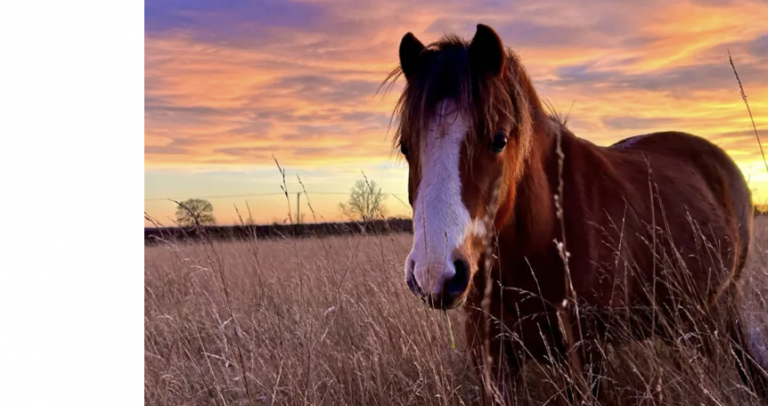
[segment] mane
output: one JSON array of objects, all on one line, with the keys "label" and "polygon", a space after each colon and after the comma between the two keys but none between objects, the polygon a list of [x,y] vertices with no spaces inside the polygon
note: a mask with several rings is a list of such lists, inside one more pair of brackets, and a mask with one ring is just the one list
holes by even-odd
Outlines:
[{"label": "mane", "polygon": [[[421,141],[417,138],[425,134],[430,120],[435,114],[440,102],[446,100],[452,101],[471,120],[470,133],[465,139],[470,150],[480,143],[488,142],[496,129],[492,125],[506,118],[516,125],[520,134],[521,166],[529,154],[532,134],[537,120],[553,121],[564,126],[565,122],[559,115],[546,112],[516,54],[510,49],[506,49],[506,68],[501,77],[479,78],[471,74],[468,50],[469,43],[455,35],[446,35],[425,48],[421,65],[411,81],[407,82],[392,114],[400,119],[393,140],[393,148],[402,143],[410,144]],[[381,85],[393,84],[403,73],[399,65],[387,77]]]},{"label": "mane", "polygon": [[547,111],[547,115],[551,121],[560,126],[567,129],[567,125],[571,110],[573,106],[573,102],[568,110],[564,115],[558,111],[552,102],[546,99],[542,98],[543,105]]}]

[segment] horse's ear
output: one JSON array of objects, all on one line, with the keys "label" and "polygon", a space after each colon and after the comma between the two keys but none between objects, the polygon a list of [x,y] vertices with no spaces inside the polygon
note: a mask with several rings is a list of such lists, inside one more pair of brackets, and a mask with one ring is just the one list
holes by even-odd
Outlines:
[{"label": "horse's ear", "polygon": [[417,69],[419,56],[421,52],[426,48],[410,31],[401,40],[399,51],[400,64],[401,68],[407,79],[410,79]]},{"label": "horse's ear", "polygon": [[476,72],[494,76],[498,76],[505,70],[506,53],[502,41],[496,32],[488,26],[483,24],[478,24],[476,32],[469,47],[468,52],[472,67]]}]

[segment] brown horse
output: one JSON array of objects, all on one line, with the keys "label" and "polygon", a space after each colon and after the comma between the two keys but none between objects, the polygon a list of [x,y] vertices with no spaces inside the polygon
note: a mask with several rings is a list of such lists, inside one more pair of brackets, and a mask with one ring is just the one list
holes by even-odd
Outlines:
[{"label": "brown horse", "polygon": [[[471,42],[450,35],[426,47],[410,32],[403,37],[399,49],[400,65],[387,80],[404,74],[407,83],[395,110],[400,122],[395,140],[409,164],[409,200],[413,209],[414,243],[405,263],[405,277],[411,291],[435,308],[450,309],[463,305],[468,315],[466,335],[478,367],[505,397],[525,358],[545,361],[551,350],[570,368],[600,365],[598,345],[655,337],[674,341],[680,332],[704,331],[699,323],[722,321],[742,362],[741,376],[765,397],[768,387],[755,359],[768,359],[744,338],[737,309],[738,282],[752,239],[752,208],[750,192],[740,170],[723,150],[702,138],[680,132],[662,132],[633,137],[603,148],[573,135],[555,115],[548,113],[518,58],[489,26],[479,25]],[[630,334],[611,334],[619,321]]]}]

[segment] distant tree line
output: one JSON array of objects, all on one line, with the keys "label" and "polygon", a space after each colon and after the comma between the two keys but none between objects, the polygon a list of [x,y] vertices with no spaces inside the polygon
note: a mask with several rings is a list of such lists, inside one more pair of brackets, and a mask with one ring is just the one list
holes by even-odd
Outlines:
[{"label": "distant tree line", "polygon": [[[367,222],[386,219],[387,210],[384,204],[387,196],[375,182],[365,178],[357,181],[350,191],[350,195],[347,201],[339,204],[339,209],[343,217],[352,221]],[[192,228],[198,226],[207,226],[216,224],[213,205],[205,199],[193,198],[176,203],[175,222],[178,227]]]},{"label": "distant tree line", "polygon": [[[339,210],[344,217],[353,222],[370,222],[376,220],[387,220],[387,212],[384,203],[387,197],[376,183],[365,178],[357,181],[350,191],[350,195],[347,201],[339,204]],[[216,224],[213,205],[205,199],[192,198],[177,203],[177,207],[175,215],[175,220],[178,227],[191,228],[198,226],[210,226]],[[768,204],[757,204],[753,206],[754,216],[760,216],[768,214]]]}]

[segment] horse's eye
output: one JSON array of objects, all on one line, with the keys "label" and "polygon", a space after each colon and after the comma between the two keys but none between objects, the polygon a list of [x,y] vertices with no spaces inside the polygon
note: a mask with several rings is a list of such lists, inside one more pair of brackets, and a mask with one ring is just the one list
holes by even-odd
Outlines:
[{"label": "horse's eye", "polygon": [[408,148],[404,143],[400,143],[400,150],[402,154],[406,157],[408,156]]},{"label": "horse's eye", "polygon": [[490,149],[496,153],[500,153],[505,147],[507,143],[507,137],[505,131],[498,131],[494,134]]}]

